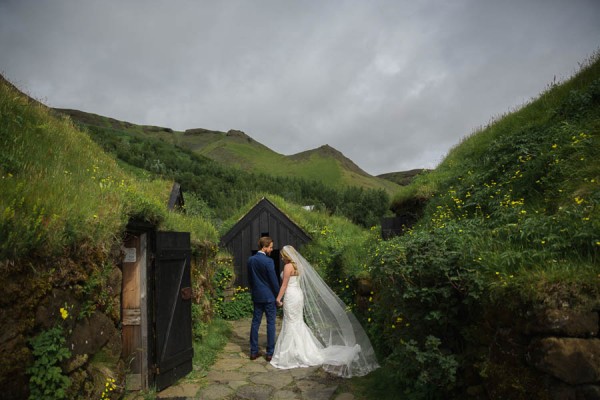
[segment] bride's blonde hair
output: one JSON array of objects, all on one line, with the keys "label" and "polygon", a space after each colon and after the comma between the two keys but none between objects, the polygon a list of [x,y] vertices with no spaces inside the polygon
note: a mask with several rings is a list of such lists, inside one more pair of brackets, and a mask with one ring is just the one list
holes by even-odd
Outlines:
[{"label": "bride's blonde hair", "polygon": [[286,246],[282,249],[281,253],[283,258],[286,263],[291,263],[293,267],[296,274],[298,273],[298,269],[296,263],[288,252],[286,248],[286,247],[291,248],[291,246]]}]

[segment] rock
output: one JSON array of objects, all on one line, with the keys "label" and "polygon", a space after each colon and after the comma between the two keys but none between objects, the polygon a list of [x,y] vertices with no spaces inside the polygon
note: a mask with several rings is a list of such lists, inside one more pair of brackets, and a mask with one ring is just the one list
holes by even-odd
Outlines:
[{"label": "rock", "polygon": [[226,385],[211,385],[205,388],[204,388],[197,394],[199,399],[211,400],[215,400],[227,398],[229,396],[233,393],[232,389]]},{"label": "rock", "polygon": [[212,370],[207,375],[207,379],[214,382],[221,383],[227,383],[230,381],[244,381],[247,379],[247,375],[239,372],[233,371],[216,371]]},{"label": "rock", "polygon": [[[62,321],[60,309],[66,307],[71,316],[77,315],[79,312],[79,303],[71,293],[64,290],[57,289],[53,289],[50,295],[45,297],[37,308],[35,316],[35,324],[43,329],[48,329],[54,326],[58,321]],[[65,324],[72,325],[73,318],[68,318],[67,320],[63,321]]]},{"label": "rock", "polygon": [[231,129],[226,134],[227,136],[236,137],[245,138],[249,137],[243,132],[244,131]]},{"label": "rock", "polygon": [[290,390],[278,390],[280,391],[276,391],[272,396],[272,400],[293,400],[298,399],[296,393]]},{"label": "rock", "polygon": [[0,383],[2,386],[2,398],[7,400],[27,398],[28,392],[27,386],[29,378],[25,372],[25,366],[30,365],[33,359],[30,351],[27,346],[25,337],[20,334],[0,344],[0,354],[3,354],[0,358],[0,369],[3,373],[0,377]]},{"label": "rock", "polygon": [[276,389],[281,389],[291,383],[293,379],[290,373],[286,369],[281,371],[277,371],[261,373],[255,375],[250,377],[250,381],[256,384],[261,385],[266,385],[271,386]]},{"label": "rock", "polygon": [[351,393],[341,393],[335,397],[335,400],[354,400],[355,398],[353,394]]},{"label": "rock", "polygon": [[65,367],[65,372],[69,374],[70,373],[83,366],[87,363],[89,357],[88,354],[80,354],[68,360]]},{"label": "rock", "polygon": [[112,295],[116,296],[120,295],[122,288],[122,271],[117,267],[112,268],[108,277],[107,284],[109,290],[112,290]]},{"label": "rock", "polygon": [[195,128],[193,129],[187,129],[184,133],[184,135],[199,135],[208,133],[219,134],[222,132],[212,131],[207,129],[201,128]]},{"label": "rock", "polygon": [[556,336],[583,337],[595,336],[598,334],[599,322],[599,317],[597,312],[590,311],[586,312],[578,312],[568,309],[546,309],[535,314],[526,324],[524,328],[525,334],[544,334]]},{"label": "rock", "polygon": [[237,398],[245,399],[260,400],[267,400],[271,397],[271,393],[274,392],[272,388],[268,386],[254,385],[246,385],[239,388],[236,394]]},{"label": "rock", "polygon": [[576,385],[594,383],[600,382],[600,339],[559,338],[553,337],[534,340],[531,344],[528,353],[528,357],[532,365],[539,370],[572,385]]},{"label": "rock", "polygon": [[577,396],[577,400],[600,400],[600,386],[596,385],[584,385],[577,388],[576,392]]},{"label": "rock", "polygon": [[[112,320],[104,314],[100,312],[95,312],[90,318],[77,323],[71,335],[67,340],[67,346],[74,356],[81,354],[94,354],[100,351],[101,348],[110,341],[112,347],[119,347],[113,338],[119,338],[120,336]],[[121,351],[115,348],[111,351]]]},{"label": "rock", "polygon": [[182,383],[182,384],[170,387],[161,392],[157,397],[157,399],[181,399],[196,398],[196,393],[200,390],[200,385],[193,383]]}]

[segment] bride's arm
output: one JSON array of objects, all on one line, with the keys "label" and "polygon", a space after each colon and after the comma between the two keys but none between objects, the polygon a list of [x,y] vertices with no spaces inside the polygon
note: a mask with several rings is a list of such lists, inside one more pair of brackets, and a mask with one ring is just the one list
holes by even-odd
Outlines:
[{"label": "bride's arm", "polygon": [[281,285],[279,293],[276,299],[277,303],[280,303],[283,296],[284,296],[293,268],[292,264],[288,263],[284,266],[282,285],[281,283]]}]

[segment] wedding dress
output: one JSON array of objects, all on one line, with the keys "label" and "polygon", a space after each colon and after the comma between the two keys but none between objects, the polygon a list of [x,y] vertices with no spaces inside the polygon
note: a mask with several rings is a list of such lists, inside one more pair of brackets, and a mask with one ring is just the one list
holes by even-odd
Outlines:
[{"label": "wedding dress", "polygon": [[290,276],[283,300],[283,321],[271,362],[274,367],[284,369],[322,365],[325,370],[343,377],[362,376],[379,367],[371,344],[361,325],[341,300],[326,284],[310,264],[292,246],[285,246],[282,250],[295,264],[298,270],[298,276]]}]

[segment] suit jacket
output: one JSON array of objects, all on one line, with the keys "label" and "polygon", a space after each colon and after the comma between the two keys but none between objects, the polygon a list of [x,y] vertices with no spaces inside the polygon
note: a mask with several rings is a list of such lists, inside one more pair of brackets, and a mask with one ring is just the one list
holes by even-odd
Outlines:
[{"label": "suit jacket", "polygon": [[279,292],[280,287],[278,277],[277,279],[273,260],[265,254],[261,252],[257,252],[255,255],[250,257],[247,264],[248,270],[248,278],[253,301],[256,302],[274,302]]}]

